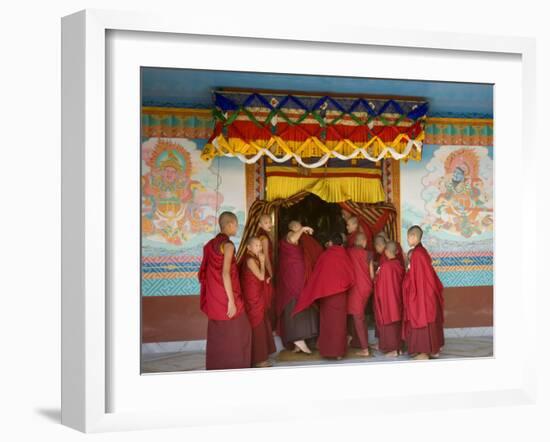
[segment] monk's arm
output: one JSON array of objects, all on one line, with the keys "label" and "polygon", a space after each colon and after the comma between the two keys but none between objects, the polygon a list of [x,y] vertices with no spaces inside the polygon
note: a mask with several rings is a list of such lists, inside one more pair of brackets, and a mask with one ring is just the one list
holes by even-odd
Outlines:
[{"label": "monk's arm", "polygon": [[291,243],[293,244],[297,244],[299,240],[303,233],[308,232],[311,234],[313,231],[310,227],[304,226],[301,229],[295,232],[293,231],[288,232],[287,236],[287,240]]},{"label": "monk's arm", "polygon": [[235,303],[230,271],[231,267],[232,260],[234,252],[234,245],[231,243],[225,243],[223,247],[223,251],[224,255],[222,275],[224,288],[228,299],[228,316],[231,317],[235,314]]},{"label": "monk's arm", "polygon": [[372,260],[371,260],[369,265],[369,269],[372,281],[373,280],[374,280],[375,275],[374,272],[374,265]]},{"label": "monk's arm", "polygon": [[271,261],[269,258],[270,254],[269,246],[269,242],[267,238],[263,236],[261,240],[262,248],[266,257],[266,259],[265,266],[267,271],[270,276],[273,276],[273,271]]},{"label": "monk's arm", "polygon": [[247,265],[250,270],[259,280],[264,281],[265,279],[265,266],[263,262],[260,262],[260,267],[255,260],[250,258],[251,259],[247,259]]}]

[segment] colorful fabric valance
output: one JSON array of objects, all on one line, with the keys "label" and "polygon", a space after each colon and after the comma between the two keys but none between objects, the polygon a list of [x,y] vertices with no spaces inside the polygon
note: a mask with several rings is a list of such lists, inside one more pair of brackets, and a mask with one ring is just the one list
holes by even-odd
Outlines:
[{"label": "colorful fabric valance", "polygon": [[[216,122],[214,131],[202,153],[202,158],[207,161],[217,156],[236,157],[246,163],[253,163],[263,156],[267,156],[276,163],[283,163],[292,159],[304,168],[314,168],[322,166],[331,158],[345,159],[364,158],[375,162],[385,158],[420,160],[424,135],[424,125],[428,104],[425,100],[372,97],[348,97],[325,95],[230,91],[214,91],[214,103],[213,116]],[[316,158],[315,162],[308,162],[312,158]]]},{"label": "colorful fabric valance", "polygon": [[351,200],[356,202],[375,203],[386,200],[381,180],[381,168],[358,168],[354,167],[336,168],[325,168],[306,169],[299,167],[267,166],[265,171],[266,181],[266,198],[268,202],[278,199],[285,199],[304,191],[315,194],[327,202],[336,203]]}]

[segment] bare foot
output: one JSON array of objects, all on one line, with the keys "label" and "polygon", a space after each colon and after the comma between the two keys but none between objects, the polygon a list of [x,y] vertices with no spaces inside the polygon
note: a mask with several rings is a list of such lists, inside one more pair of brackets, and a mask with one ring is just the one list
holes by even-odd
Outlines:
[{"label": "bare foot", "polygon": [[336,360],[341,360],[344,358],[342,356],[338,356],[337,355]]},{"label": "bare foot", "polygon": [[359,356],[363,356],[365,357],[370,356],[370,351],[369,353],[368,347],[367,349],[363,349],[356,352],[355,354]]},{"label": "bare foot", "polygon": [[429,359],[429,355],[425,353],[420,353],[413,357],[413,359],[418,360],[425,360]]},{"label": "bare foot", "polygon": [[351,342],[353,339],[354,338],[350,335],[348,335],[347,338],[347,345],[349,346]]},{"label": "bare foot", "polygon": [[299,350],[303,351],[305,353],[309,354],[313,353],[311,351],[304,340],[299,340],[301,341],[296,341],[294,342],[295,346],[299,348]]},{"label": "bare foot", "polygon": [[263,368],[272,367],[273,364],[268,360],[261,362],[256,364],[255,367],[258,368]]},{"label": "bare foot", "polygon": [[385,356],[388,357],[397,357],[398,355],[398,351],[396,350],[393,351],[385,353]]},{"label": "bare foot", "polygon": [[430,354],[429,357],[433,359],[436,359],[440,357],[440,353],[438,352],[439,353]]},{"label": "bare foot", "polygon": [[374,343],[376,344],[370,344],[371,348],[375,350],[379,350],[379,346],[378,343]]}]

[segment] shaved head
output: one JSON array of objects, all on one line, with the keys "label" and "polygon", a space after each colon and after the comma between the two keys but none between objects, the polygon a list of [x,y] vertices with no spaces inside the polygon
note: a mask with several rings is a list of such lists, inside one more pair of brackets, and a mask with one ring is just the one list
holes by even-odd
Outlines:
[{"label": "shaved head", "polygon": [[389,236],[383,231],[381,231],[376,235],[379,236],[383,237],[386,241],[386,242],[390,240]]},{"label": "shaved head", "polygon": [[377,245],[385,245],[386,243],[387,242],[385,237],[379,234],[375,236],[374,240],[374,244]]},{"label": "shaved head", "polygon": [[398,248],[397,245],[397,243],[393,241],[388,241],[386,244],[386,251],[392,255],[392,256],[396,256]]},{"label": "shaved head", "polygon": [[221,213],[218,219],[219,225],[221,230],[223,230],[228,224],[233,223],[237,223],[238,221],[237,217],[234,213],[227,211]]},{"label": "shaved head", "polygon": [[259,238],[254,236],[251,236],[247,241],[247,246],[251,246],[255,244],[257,241],[257,243],[261,243]]},{"label": "shaved head", "polygon": [[347,223],[353,224],[356,225],[358,224],[358,218],[356,216],[352,216],[347,219]]},{"label": "shaved head", "polygon": [[417,237],[419,242],[421,240],[423,235],[423,231],[420,226],[416,225],[413,225],[408,229],[407,234],[410,235]]}]

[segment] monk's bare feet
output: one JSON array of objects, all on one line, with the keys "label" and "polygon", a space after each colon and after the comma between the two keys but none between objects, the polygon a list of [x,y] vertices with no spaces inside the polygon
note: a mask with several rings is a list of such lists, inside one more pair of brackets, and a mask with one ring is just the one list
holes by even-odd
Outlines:
[{"label": "monk's bare feet", "polygon": [[413,357],[414,360],[425,360],[429,359],[429,355],[425,353],[420,353]]},{"label": "monk's bare feet", "polygon": [[440,353],[438,352],[439,353],[430,354],[429,357],[433,359],[436,359],[440,357]]},{"label": "monk's bare feet", "polygon": [[378,343],[373,343],[375,344],[370,344],[371,348],[374,350],[379,350],[379,346]]},{"label": "monk's bare feet", "polygon": [[355,354],[359,356],[367,357],[371,355],[370,354],[368,347],[367,349],[362,349],[356,352]]},{"label": "monk's bare feet", "polygon": [[304,340],[299,340],[301,341],[296,341],[294,342],[295,346],[299,348],[299,350],[300,350],[305,353],[309,354],[313,353],[311,351]]},{"label": "monk's bare feet", "polygon": [[387,357],[397,357],[398,355],[398,351],[396,350],[392,351],[391,351],[384,354]]},{"label": "monk's bare feet", "polygon": [[336,360],[341,360],[344,358],[342,356],[338,356],[337,355]]},{"label": "monk's bare feet", "polygon": [[256,364],[255,367],[258,368],[263,368],[272,367],[273,364],[268,360],[261,362]]}]

